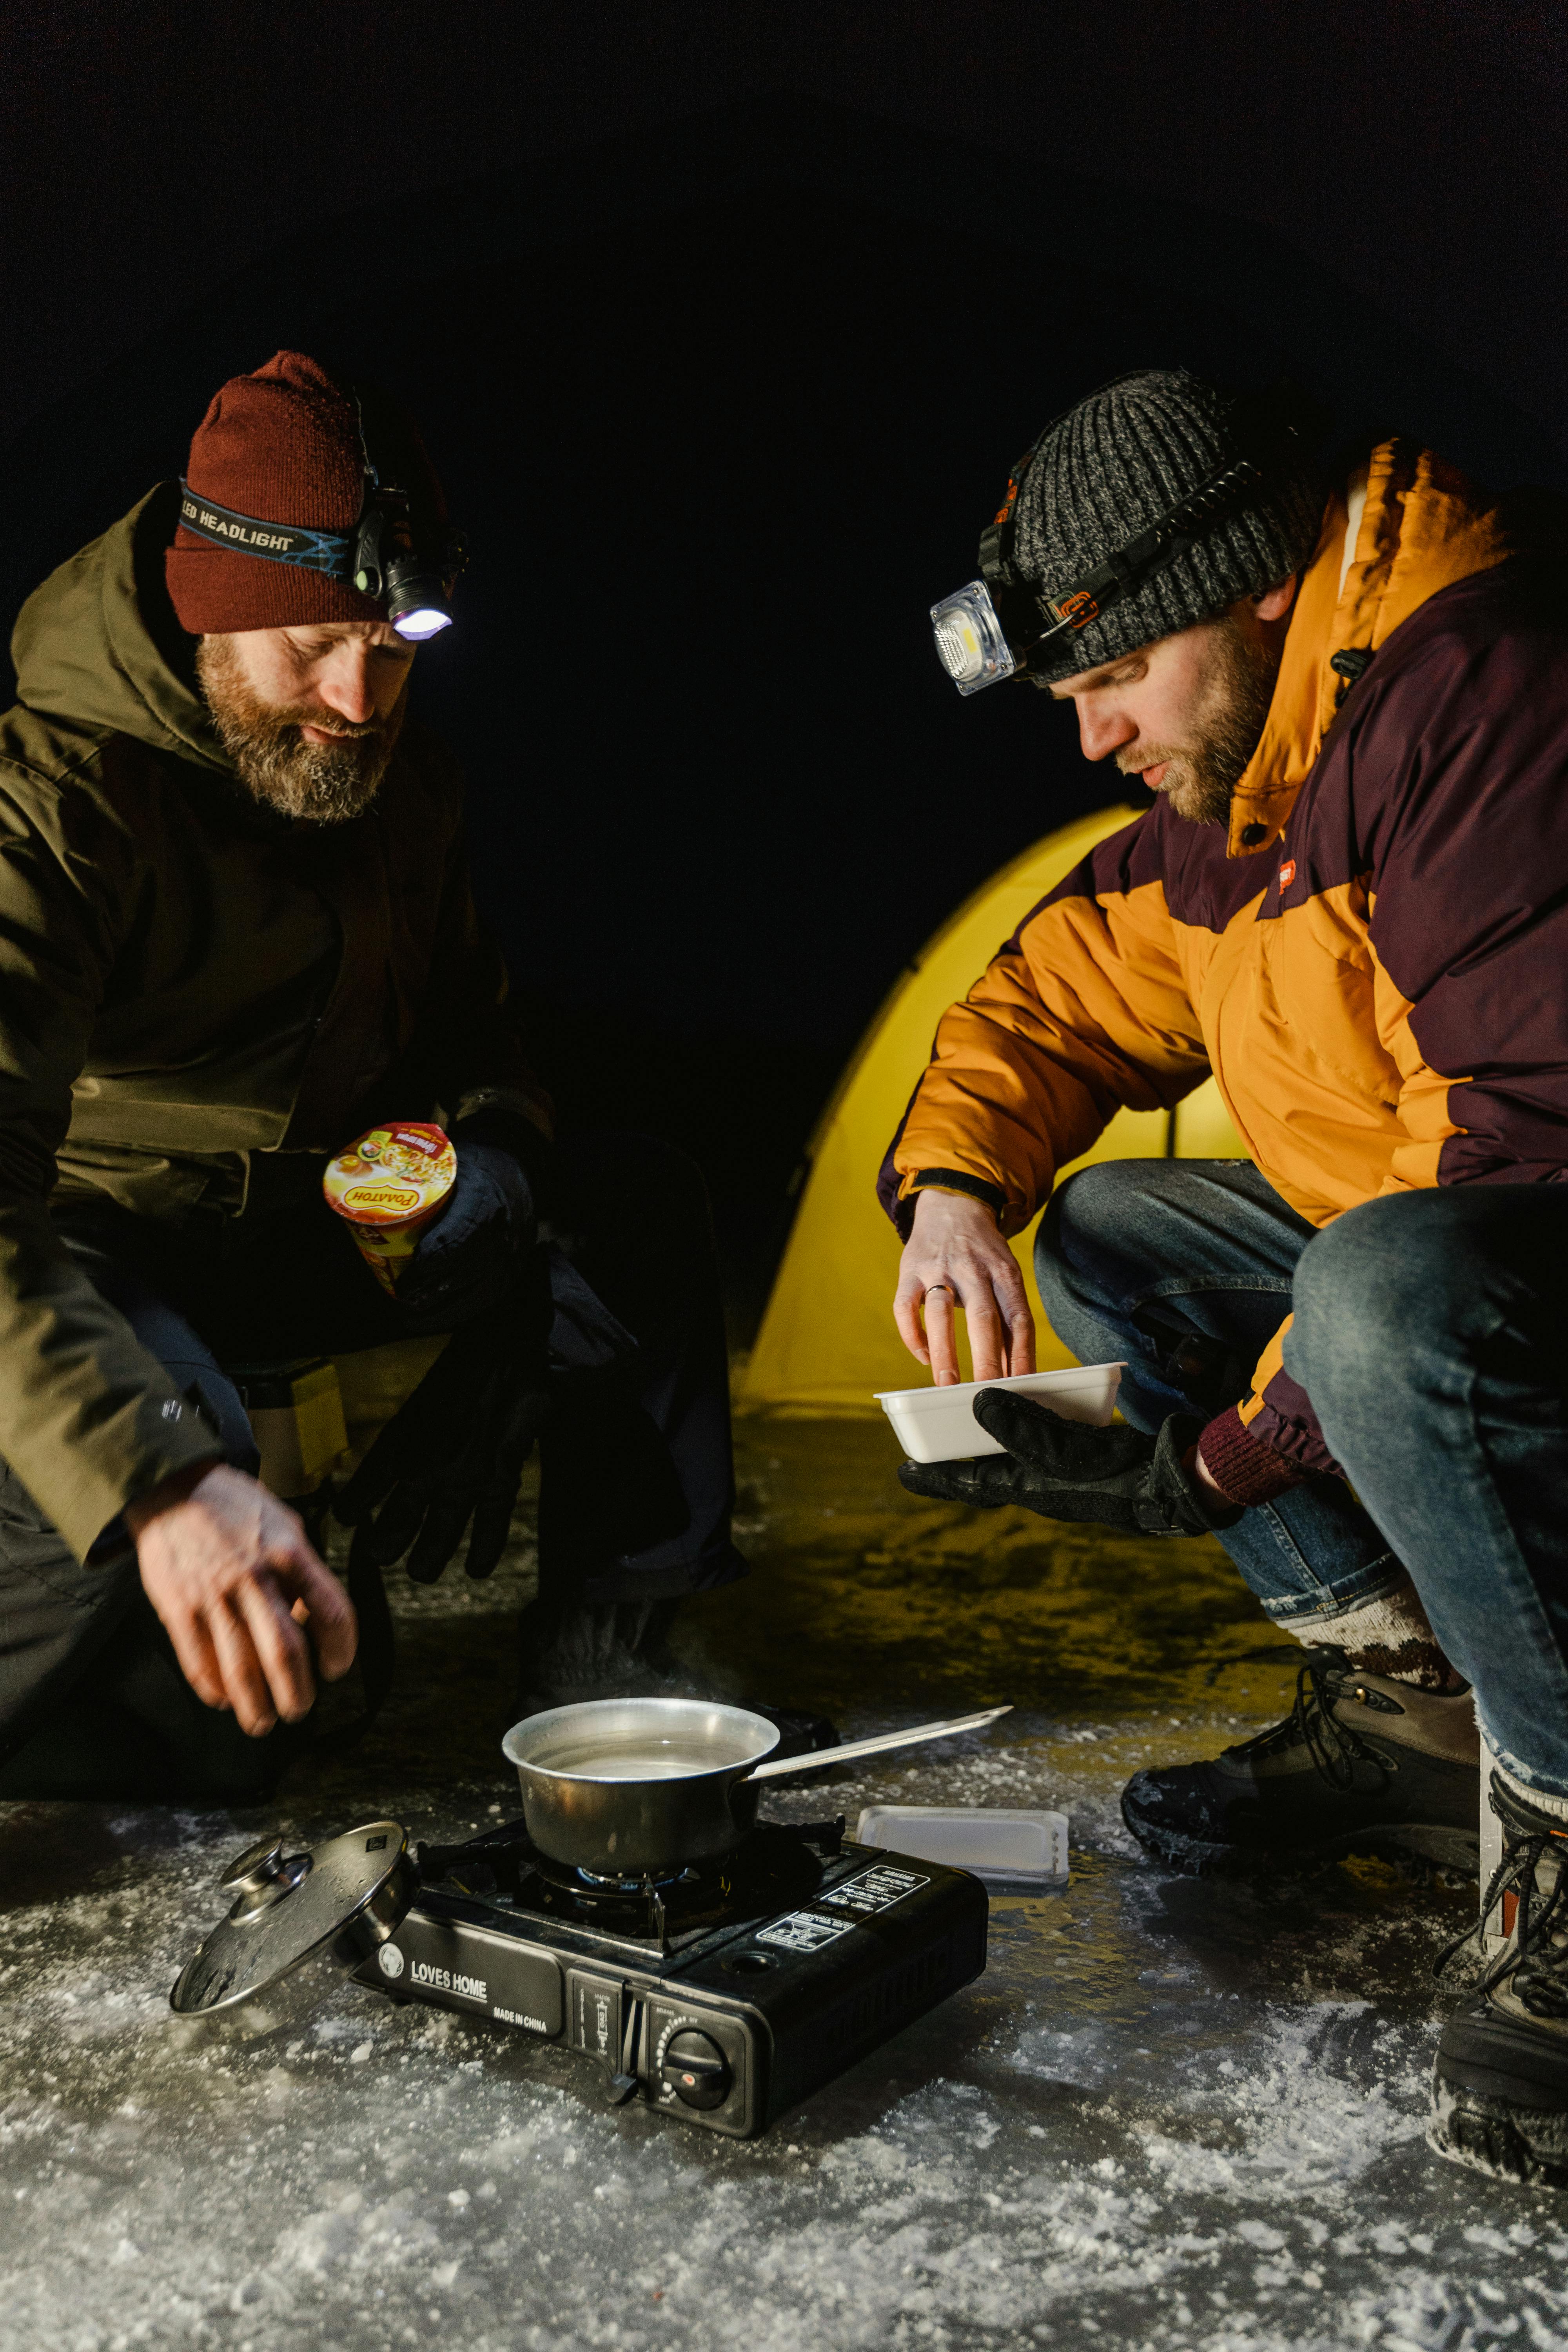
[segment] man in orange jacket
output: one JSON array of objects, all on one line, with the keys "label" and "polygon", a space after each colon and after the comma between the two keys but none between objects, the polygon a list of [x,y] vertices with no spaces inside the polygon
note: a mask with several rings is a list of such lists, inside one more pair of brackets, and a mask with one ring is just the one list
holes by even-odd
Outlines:
[{"label": "man in orange jacket", "polygon": [[[1483,1760],[1503,1831],[1508,1949],[1447,2023],[1436,2065],[1433,2136],[1441,2152],[1501,2176],[1568,2184],[1568,1561],[1560,1503],[1568,1483],[1568,627],[1546,566],[1512,546],[1497,512],[1430,453],[1391,440],[1339,483],[1317,484],[1286,412],[1171,373],[1122,377],[1046,428],[981,543],[982,578],[933,611],[942,656],[963,691],[1017,674],[1075,706],[1085,753],[1142,778],[1156,800],[1034,909],[943,1023],[883,1172],[883,1196],[907,1243],[895,1310],[906,1342],[941,1381],[957,1378],[952,1318],[965,1311],[979,1380],[1032,1367],[1033,1323],[1008,1241],[1046,1202],[1035,1262],[1050,1323],[1083,1360],[1124,1360],[1123,1427],[1086,1430],[1010,1391],[981,1393],[975,1416],[1006,1451],[978,1463],[903,1467],[912,1492],[1170,1536],[1215,1531],[1269,1615],[1309,1644],[1291,1718],[1217,1759],[1137,1775],[1122,1798],[1127,1824],[1168,1865],[1193,1871],[1384,1847],[1449,1861],[1474,1853]],[[1214,1072],[1249,1159],[1105,1163],[1052,1187],[1120,1107],[1168,1108]]]}]

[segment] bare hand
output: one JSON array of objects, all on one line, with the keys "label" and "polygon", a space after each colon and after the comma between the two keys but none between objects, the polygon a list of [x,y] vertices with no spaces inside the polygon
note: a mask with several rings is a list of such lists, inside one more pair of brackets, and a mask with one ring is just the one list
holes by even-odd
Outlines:
[{"label": "bare hand", "polygon": [[355,1614],[346,1594],[307,1540],[300,1519],[256,1479],[219,1463],[198,1474],[174,1480],[126,1508],[145,1591],[168,1633],[185,1678],[205,1705],[233,1711],[242,1729],[254,1738],[268,1732],[279,1719],[299,1721],[313,1704],[316,1689],[303,1626],[308,1623],[325,1679],[338,1680],[351,1666],[358,1640]]},{"label": "bare hand", "polygon": [[954,1311],[961,1307],[966,1316],[975,1380],[985,1381],[1035,1370],[1033,1321],[1019,1266],[987,1206],[964,1195],[925,1190],[917,1194],[913,1229],[903,1255],[893,1311],[901,1338],[917,1360],[931,1365],[937,1386],[953,1384],[960,1379],[954,1328]]}]

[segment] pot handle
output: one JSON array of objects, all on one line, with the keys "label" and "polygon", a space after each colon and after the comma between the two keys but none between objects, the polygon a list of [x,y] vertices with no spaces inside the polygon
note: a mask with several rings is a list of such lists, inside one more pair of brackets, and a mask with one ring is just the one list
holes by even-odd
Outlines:
[{"label": "pot handle", "polygon": [[927,1724],[794,1757],[764,1760],[742,1779],[760,1780],[806,1771],[863,1757],[878,1755],[924,1741],[984,1728],[1013,1709],[1007,1705],[954,1719]]}]

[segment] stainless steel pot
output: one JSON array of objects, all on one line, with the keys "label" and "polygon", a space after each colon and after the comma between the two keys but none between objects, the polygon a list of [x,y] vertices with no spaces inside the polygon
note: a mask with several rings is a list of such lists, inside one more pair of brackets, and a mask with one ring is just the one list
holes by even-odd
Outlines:
[{"label": "stainless steel pot", "polygon": [[771,1720],[740,1708],[677,1697],[592,1701],[544,1711],[513,1727],[501,1744],[518,1771],[529,1837],[552,1860],[605,1877],[662,1876],[729,1852],[755,1824],[758,1788],[746,1775],[776,1747],[780,1734]]},{"label": "stainless steel pot", "polygon": [[517,1769],[529,1838],[550,1859],[607,1879],[660,1877],[728,1853],[754,1827],[760,1785],[768,1779],[988,1726],[1010,1709],[1004,1707],[886,1734],[796,1758],[768,1759],[780,1736],[771,1720],[744,1709],[695,1699],[647,1698],[587,1702],[545,1711],[513,1726],[503,1740],[503,1751]]}]

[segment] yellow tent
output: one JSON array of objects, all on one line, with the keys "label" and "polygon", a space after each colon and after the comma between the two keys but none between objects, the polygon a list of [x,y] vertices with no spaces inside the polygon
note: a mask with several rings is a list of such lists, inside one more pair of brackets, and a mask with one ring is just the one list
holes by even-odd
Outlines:
[{"label": "yellow tent", "polygon": [[[820,1415],[876,1411],[873,1391],[919,1383],[928,1376],[902,1347],[889,1312],[900,1246],[873,1192],[876,1172],[922,1066],[942,1013],[963,994],[1027,909],[1062,880],[1094,844],[1129,821],[1127,809],[1113,807],[1048,835],[1012,862],[960,908],[903,974],[861,1041],[808,1146],[808,1177],[784,1259],[737,1400],[740,1409]],[[1145,1156],[1246,1157],[1212,1079],[1169,1114],[1121,1112],[1083,1161]],[[1042,1368],[1072,1360],[1053,1333],[1040,1330]],[[1033,1226],[1012,1244],[1026,1270],[1031,1263]]]}]

